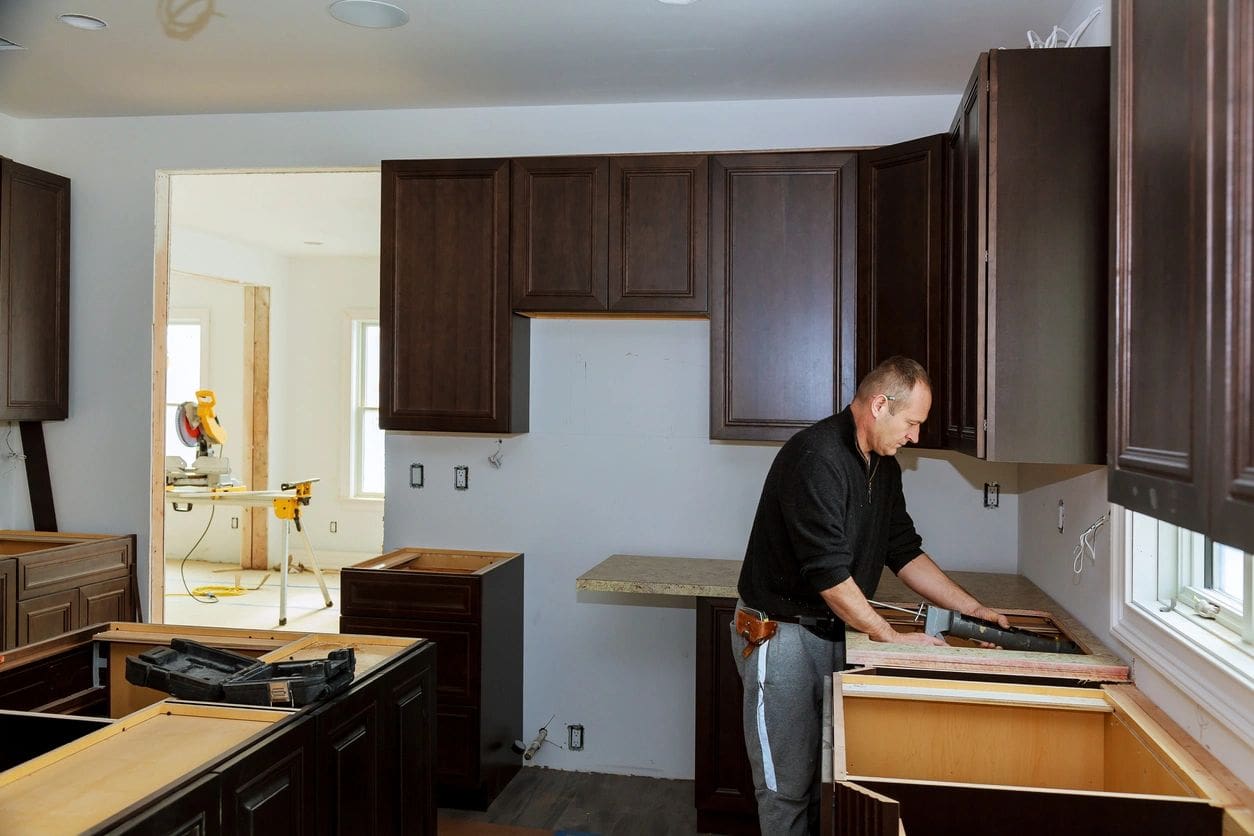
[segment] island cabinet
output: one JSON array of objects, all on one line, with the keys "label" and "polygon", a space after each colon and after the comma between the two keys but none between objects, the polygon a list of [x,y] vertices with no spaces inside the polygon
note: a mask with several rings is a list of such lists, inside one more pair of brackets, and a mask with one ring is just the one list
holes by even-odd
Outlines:
[{"label": "island cabinet", "polygon": [[509,161],[500,159],[383,161],[381,187],[380,330],[379,421],[382,429],[477,432],[526,432],[528,424],[529,321],[511,314],[509,272]]},{"label": "island cabinet", "polygon": [[833,747],[822,798],[822,832],[828,836],[878,836],[898,833],[900,824],[910,834],[970,834],[974,816],[1016,836],[1051,836],[1058,833],[1144,834],[1148,833],[1197,834],[1245,833],[1254,827],[1247,790],[1200,746],[1184,744],[1185,734],[1129,684],[1107,684],[1087,688],[1008,682],[912,677],[868,668],[834,675],[831,715]]},{"label": "island cabinet", "polygon": [[782,440],[847,405],[855,390],[856,274],[856,154],[843,152],[729,154],[710,157],[710,201],[711,439]]},{"label": "island cabinet", "polygon": [[[27,713],[29,708],[68,714],[87,713],[105,718],[80,730],[63,721],[54,732],[72,742],[31,752],[33,757],[0,772],[0,832],[123,834],[278,834],[435,833],[435,806],[431,787],[434,759],[434,647],[426,641],[376,636],[328,635],[121,623],[94,626],[11,652],[0,663],[0,700],[6,732],[16,722],[45,728],[49,715]],[[297,709],[182,702],[125,681],[125,658],[168,643],[177,636],[244,653],[268,662],[324,658],[333,649],[353,647],[356,660],[355,680],[343,694]]]},{"label": "island cabinet", "polygon": [[946,446],[991,461],[1101,464],[1105,462],[1106,324],[1109,206],[1109,48],[994,50],[980,56],[965,90],[948,139],[947,234],[948,267],[944,387],[933,411],[945,422]]},{"label": "island cabinet", "polygon": [[706,313],[707,158],[702,155],[645,155],[641,156],[520,158],[512,161],[511,261],[514,309],[527,312],[701,314]]},{"label": "island cabinet", "polygon": [[68,417],[70,180],[0,157],[0,420],[13,421],[61,420]]},{"label": "island cabinet", "polygon": [[0,633],[4,638],[3,650],[32,643],[91,624],[134,617],[135,537],[125,536],[18,531],[0,531]]},{"label": "island cabinet", "polygon": [[344,569],[341,576],[342,601],[340,631],[395,636],[421,636],[435,643],[439,675],[436,690],[437,757],[435,783],[439,806],[485,809],[521,768],[521,758],[511,750],[514,741],[523,737],[523,554],[515,553],[403,548]]}]

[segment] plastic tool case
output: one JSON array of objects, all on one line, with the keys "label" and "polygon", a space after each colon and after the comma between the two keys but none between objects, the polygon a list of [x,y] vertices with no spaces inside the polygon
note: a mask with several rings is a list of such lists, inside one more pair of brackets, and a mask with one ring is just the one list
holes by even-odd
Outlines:
[{"label": "plastic tool case", "polygon": [[355,657],[352,647],[331,651],[326,659],[265,663],[251,657],[185,640],[174,638],[170,647],[158,647],[126,660],[126,680],[132,684],[164,691],[179,699],[262,706],[285,705],[300,707],[344,692],[354,679]]}]

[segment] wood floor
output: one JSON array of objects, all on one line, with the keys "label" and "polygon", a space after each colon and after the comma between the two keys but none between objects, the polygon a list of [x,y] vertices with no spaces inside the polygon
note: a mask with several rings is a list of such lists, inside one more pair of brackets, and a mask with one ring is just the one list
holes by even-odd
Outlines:
[{"label": "wood floor", "polygon": [[[566,771],[527,766],[521,771],[485,812],[440,809],[439,836],[520,836],[565,830],[609,836],[692,836],[697,833],[692,781]],[[475,822],[511,826],[509,830],[467,827]]]}]

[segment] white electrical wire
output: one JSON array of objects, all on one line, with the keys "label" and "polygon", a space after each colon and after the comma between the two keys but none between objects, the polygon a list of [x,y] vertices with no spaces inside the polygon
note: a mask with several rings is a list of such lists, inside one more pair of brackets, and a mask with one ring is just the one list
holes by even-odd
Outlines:
[{"label": "white electrical wire", "polygon": [[4,438],[7,449],[7,453],[2,457],[13,459],[3,471],[0,471],[0,476],[5,476],[18,467],[18,463],[25,461],[26,455],[14,449],[12,442],[12,436],[14,425],[11,421],[8,425]]},{"label": "white electrical wire", "polygon": [[1028,30],[1026,34],[1029,48],[1038,48],[1073,47],[1077,45],[1083,33],[1092,22],[1101,12],[1102,8],[1100,6],[1093,9],[1087,17],[1070,33],[1055,24],[1047,38],[1041,38],[1034,30]]},{"label": "white electrical wire", "polygon": [[1096,562],[1095,548],[1092,539],[1096,532],[1109,518],[1109,511],[1100,517],[1084,531],[1073,553],[1073,570],[1077,584],[1085,566],[1084,560],[1086,556],[1095,566]]}]

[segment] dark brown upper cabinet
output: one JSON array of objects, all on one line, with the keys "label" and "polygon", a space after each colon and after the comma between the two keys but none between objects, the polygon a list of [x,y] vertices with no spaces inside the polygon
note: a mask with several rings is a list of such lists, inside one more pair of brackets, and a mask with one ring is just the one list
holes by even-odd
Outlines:
[{"label": "dark brown upper cabinet", "polygon": [[944,240],[945,229],[944,170],[946,135],[941,134],[859,153],[858,190],[858,310],[857,379],[894,354],[910,357],[923,364],[932,379],[933,401],[929,418],[923,425],[918,446],[935,449],[944,446],[946,384],[943,342],[946,334]]},{"label": "dark brown upper cabinet", "polygon": [[70,180],[0,157],[0,420],[41,421],[68,418]]},{"label": "dark brown upper cabinet", "polygon": [[529,322],[511,314],[509,275],[509,161],[498,159],[436,161],[385,161],[382,165],[382,219],[380,277],[380,425],[383,429],[476,432],[526,432],[528,411]]},{"label": "dark brown upper cabinet", "polygon": [[706,311],[707,162],[704,156],[692,155],[606,157],[525,158],[512,161],[511,257],[514,309],[529,312],[582,313],[596,312],[698,314]]},{"label": "dark brown upper cabinet", "polygon": [[839,152],[722,155],[711,158],[710,198],[711,439],[781,440],[833,413],[851,400],[855,387],[856,275],[856,154]]},{"label": "dark brown upper cabinet", "polygon": [[949,134],[949,331],[946,342],[945,397],[946,445],[992,461],[1094,464],[1105,462],[1106,343],[1109,159],[1109,50],[1105,47],[1046,50],[996,50],[980,56]]},{"label": "dark brown upper cabinet", "polygon": [[1114,242],[1112,250],[1109,498],[1120,505],[1190,529],[1246,551],[1254,550],[1254,409],[1251,296],[1251,127],[1254,102],[1248,68],[1254,57],[1254,13],[1247,4],[1222,0],[1148,1],[1117,4],[1113,23],[1115,107]]}]

